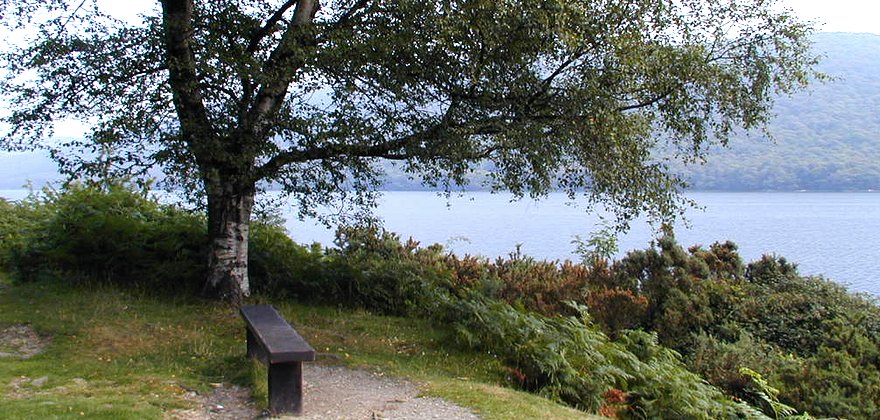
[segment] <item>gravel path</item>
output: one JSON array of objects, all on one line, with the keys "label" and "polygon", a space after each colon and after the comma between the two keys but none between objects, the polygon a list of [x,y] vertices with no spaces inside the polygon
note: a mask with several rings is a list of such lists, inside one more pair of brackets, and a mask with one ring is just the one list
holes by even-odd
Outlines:
[{"label": "gravel path", "polygon": [[382,419],[393,420],[452,419],[479,420],[478,416],[461,407],[437,398],[419,397],[417,387],[409,382],[381,377],[365,371],[353,370],[342,367],[327,367],[312,365],[304,369],[305,390],[304,395],[304,415],[299,419],[320,420],[343,420]]},{"label": "gravel path", "polygon": [[[419,397],[417,386],[407,381],[385,378],[368,372],[340,367],[331,367],[309,364],[304,367],[304,413],[301,417],[286,416],[282,419],[321,420],[448,420],[479,420],[480,418],[467,409],[437,398]],[[263,416],[255,407],[247,390],[239,387],[218,386],[211,395],[199,396],[192,392],[187,398],[200,402],[199,408],[169,413],[168,419],[204,420],[251,419]]]}]

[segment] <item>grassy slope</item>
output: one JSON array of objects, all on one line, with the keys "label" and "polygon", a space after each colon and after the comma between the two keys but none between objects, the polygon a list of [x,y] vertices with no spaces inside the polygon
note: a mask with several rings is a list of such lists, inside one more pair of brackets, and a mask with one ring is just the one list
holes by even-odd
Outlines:
[{"label": "grassy slope", "polygon": [[[169,302],[110,289],[82,290],[51,283],[9,285],[0,277],[0,330],[14,324],[27,324],[52,341],[42,354],[27,360],[4,359],[0,365],[0,411],[4,418],[160,418],[165,411],[190,405],[182,396],[189,390],[208,390],[214,382],[229,382],[253,386],[264,398],[265,384],[251,378],[266,378],[243,358],[243,326],[234,309],[203,302]],[[595,418],[532,395],[496,385],[503,382],[504,370],[491,356],[460,351],[443,343],[449,342],[448,332],[433,328],[425,321],[377,316],[361,311],[273,302],[319,352],[329,354],[320,360],[362,368],[423,383],[424,394],[446,398],[473,409],[487,419],[516,419],[547,418],[560,419]],[[32,379],[49,377],[45,384],[33,385]]]}]

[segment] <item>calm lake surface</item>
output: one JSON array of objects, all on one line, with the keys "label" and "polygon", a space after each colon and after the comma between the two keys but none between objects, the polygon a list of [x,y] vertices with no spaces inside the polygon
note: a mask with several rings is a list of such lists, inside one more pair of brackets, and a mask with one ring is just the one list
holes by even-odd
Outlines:
[{"label": "calm lake surface", "polygon": [[[783,256],[798,265],[801,274],[822,275],[847,286],[852,290],[880,295],[880,193],[688,193],[702,208],[687,211],[690,226],[676,226],[676,237],[683,246],[698,244],[707,246],[717,241],[731,240],[738,244],[742,257],[749,262],[765,254]],[[448,200],[431,192],[386,192],[376,213],[384,219],[386,228],[400,234],[403,238],[412,237],[423,244],[440,243],[456,253],[494,257],[507,255],[520,245],[522,253],[542,259],[577,259],[572,242],[576,235],[587,237],[599,228],[597,215],[586,213],[583,206],[571,206],[564,194],[552,195],[544,200],[511,202],[508,195],[474,192]],[[333,232],[313,221],[299,221],[290,216],[286,225],[292,237],[298,242],[332,244]],[[619,239],[620,256],[629,250],[646,248],[655,234],[647,223],[633,223],[631,231]],[[0,196],[16,200],[26,194],[19,190],[0,191]]]}]

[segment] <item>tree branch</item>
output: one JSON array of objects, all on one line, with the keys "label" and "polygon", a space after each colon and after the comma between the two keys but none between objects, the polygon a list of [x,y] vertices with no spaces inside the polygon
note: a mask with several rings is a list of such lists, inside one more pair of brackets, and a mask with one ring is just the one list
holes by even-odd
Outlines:
[{"label": "tree branch", "polygon": [[319,0],[297,0],[293,17],[279,43],[264,65],[263,74],[266,80],[259,91],[243,125],[257,137],[262,137],[266,128],[266,123],[269,116],[275,114],[281,107],[288,88],[296,73],[304,63],[304,57],[296,57],[296,49],[310,45],[314,43],[314,35],[309,33],[307,27],[313,23],[315,15],[320,7]]},{"label": "tree branch", "polygon": [[247,49],[247,53],[255,53],[259,46],[259,42],[269,34],[274,26],[283,19],[284,14],[286,14],[289,9],[297,4],[299,0],[287,0],[266,22],[266,23],[253,34],[249,42]]},{"label": "tree branch", "polygon": [[[257,169],[256,174],[256,179],[262,179],[278,171],[286,165],[314,160],[320,160],[343,156],[374,157],[396,160],[412,159],[416,154],[403,152],[403,149],[411,148],[416,144],[425,140],[443,139],[445,135],[454,130],[456,135],[462,136],[473,135],[492,135],[501,133],[504,129],[504,122],[507,117],[491,117],[483,120],[457,125],[450,125],[445,122],[441,122],[423,131],[392,140],[371,145],[359,144],[335,144],[304,150],[300,149],[290,150],[284,153],[280,153]],[[486,157],[492,152],[501,148],[499,144],[468,158],[476,159]]]},{"label": "tree branch", "polygon": [[66,27],[77,13],[83,8],[87,0],[82,0],[79,4],[74,10],[67,18],[64,22],[59,28],[59,36],[65,32]]},{"label": "tree branch", "polygon": [[651,106],[666,98],[673,93],[673,89],[668,89],[668,90],[649,99],[642,102],[637,103],[620,107],[617,108],[617,111],[622,112],[646,107]]},{"label": "tree branch", "polygon": [[360,0],[340,16],[332,26],[337,27],[347,24],[351,20],[355,13],[365,8],[370,2],[369,0]]},{"label": "tree branch", "polygon": [[204,102],[204,98],[200,90],[194,51],[191,43],[194,29],[192,25],[193,11],[193,0],[161,0],[163,11],[163,25],[166,48],[166,62],[176,110],[180,119],[183,134],[192,145],[198,137],[207,135],[204,130],[212,126]]},{"label": "tree branch", "polygon": [[406,146],[410,143],[422,139],[425,133],[416,133],[392,141],[371,145],[359,145],[333,144],[322,147],[304,150],[297,149],[278,154],[256,170],[256,179],[262,179],[271,174],[276,173],[286,165],[341,156],[380,157],[388,157],[397,156],[397,160],[405,159],[412,156],[393,152]]},{"label": "tree branch", "polygon": [[556,77],[557,77],[570,67],[569,66],[582,58],[586,53],[586,51],[582,50],[575,53],[568,59],[561,63],[557,69],[542,81],[543,88],[542,91],[546,91],[552,84]]}]

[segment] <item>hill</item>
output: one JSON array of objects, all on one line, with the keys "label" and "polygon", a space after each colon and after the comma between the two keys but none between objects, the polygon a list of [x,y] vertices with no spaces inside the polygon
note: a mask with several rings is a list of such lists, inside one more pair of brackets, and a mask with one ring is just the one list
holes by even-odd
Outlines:
[{"label": "hill", "polygon": [[690,180],[691,188],[699,190],[831,190],[836,191],[880,189],[880,64],[880,34],[822,33],[815,36],[815,50],[825,56],[818,69],[835,79],[828,82],[814,84],[809,90],[790,97],[779,98],[770,128],[775,141],[760,137],[741,136],[732,140],[728,149],[716,148],[711,151],[704,166],[675,168]]}]

